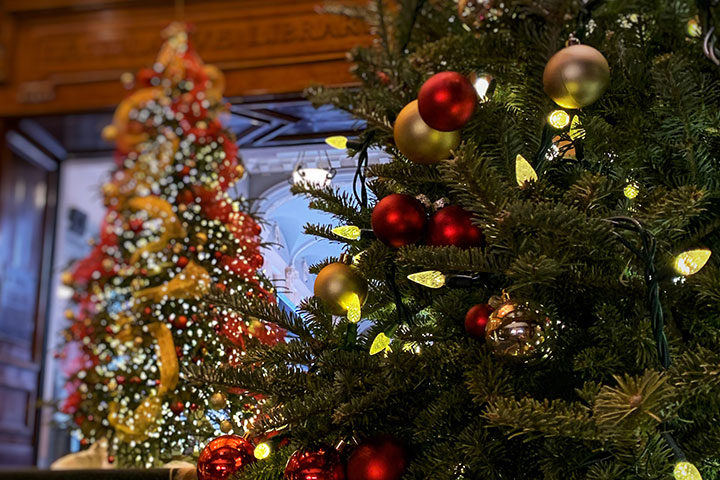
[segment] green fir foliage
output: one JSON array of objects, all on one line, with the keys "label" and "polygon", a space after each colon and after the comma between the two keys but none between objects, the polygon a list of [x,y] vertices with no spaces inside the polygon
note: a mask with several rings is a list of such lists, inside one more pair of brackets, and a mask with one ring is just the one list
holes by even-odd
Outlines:
[{"label": "green fir foliage", "polygon": [[[369,282],[371,291],[356,340],[347,319],[330,316],[318,299],[306,302],[294,318],[270,306],[261,310],[243,300],[225,300],[229,307],[284,327],[292,334],[286,344],[249,350],[243,366],[192,370],[197,381],[240,386],[267,395],[268,417],[257,425],[256,434],[283,429],[293,447],[275,453],[267,463],[247,470],[241,479],[280,479],[283,462],[294,448],[383,433],[399,436],[410,445],[411,461],[404,479],[668,480],[678,456],[667,440],[669,434],[708,480],[720,479],[720,237],[720,130],[720,69],[703,55],[702,38],[688,35],[687,21],[708,14],[689,0],[614,0],[583,2],[572,0],[484,0],[490,11],[478,25],[468,27],[459,20],[452,0],[405,0],[392,3],[376,0],[367,8],[330,6],[332,12],[367,19],[379,39],[374,46],[352,51],[360,89],[312,88],[309,93],[316,104],[331,103],[366,121],[373,147],[387,150],[393,161],[369,168],[371,199],[394,193],[425,196],[432,204],[441,199],[472,212],[488,243],[484,248],[409,246],[394,250],[371,237],[349,242],[333,235],[329,226],[308,226],[306,231],[334,241],[343,241],[352,256],[364,252],[355,267]],[[496,87],[462,131],[462,142],[450,159],[431,166],[413,164],[394,148],[392,123],[404,105],[415,99],[419,88],[432,74],[446,70],[493,75]],[[568,132],[552,132],[545,119],[557,107],[543,91],[542,76],[547,61],[575,31],[607,58],[612,74],[608,90],[597,102],[577,112],[585,137],[571,139]],[[466,310],[505,290],[516,298],[536,302],[556,324],[551,355],[525,362],[499,356],[484,342],[469,338],[462,325]],[[655,259],[672,365],[666,370],[659,363],[643,262],[616,238],[610,218],[619,216],[636,218],[657,240]],[[371,210],[334,190],[297,189],[342,223],[369,229]],[[471,288],[429,289],[407,280],[406,275],[426,270],[479,276]],[[683,250],[706,247],[716,252],[702,271],[684,279],[671,270],[673,258]],[[536,166],[540,179],[519,187],[515,179],[515,158],[519,153]],[[368,349],[379,332],[392,336],[391,350],[371,357]],[[548,153],[541,148],[547,135],[574,142],[572,151],[555,140]],[[625,186],[635,181],[640,193],[632,199],[623,196]],[[634,232],[620,231],[630,245],[639,245]]]}]

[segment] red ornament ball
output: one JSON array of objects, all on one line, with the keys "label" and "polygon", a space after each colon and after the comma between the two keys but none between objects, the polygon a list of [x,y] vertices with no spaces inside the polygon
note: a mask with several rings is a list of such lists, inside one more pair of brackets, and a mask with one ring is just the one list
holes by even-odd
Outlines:
[{"label": "red ornament ball", "polygon": [[198,459],[198,480],[225,480],[248,465],[255,462],[254,451],[253,445],[248,441],[241,437],[234,435],[225,435],[212,440],[202,451]]},{"label": "red ornament ball", "polygon": [[447,206],[434,213],[429,219],[426,243],[432,246],[455,246],[461,248],[479,247],[484,245],[485,241],[482,230],[472,223],[472,214],[458,206]]},{"label": "red ornament ball", "polygon": [[471,82],[464,76],[459,73],[450,71],[436,74],[429,78],[422,86],[418,95],[418,109],[421,117],[426,124],[432,128],[446,132],[458,130],[466,124],[474,113],[478,101],[477,94]]},{"label": "red ornament ball", "polygon": [[188,324],[188,320],[187,316],[183,315],[179,315],[172,322],[174,327],[180,330],[186,328]]},{"label": "red ornament ball", "polygon": [[286,466],[284,477],[285,480],[345,480],[344,466],[339,454],[336,449],[328,446],[323,446],[313,451],[297,450],[290,458]]},{"label": "red ornament ball", "polygon": [[494,308],[487,304],[478,304],[469,309],[465,317],[465,329],[469,336],[477,340],[484,340],[486,328],[489,321],[490,314],[494,311]]},{"label": "red ornament ball", "polygon": [[183,412],[184,408],[184,403],[180,401],[178,401],[170,404],[170,410],[174,413],[172,414],[178,415]]},{"label": "red ornament ball", "polygon": [[371,221],[372,228],[377,238],[386,244],[397,248],[415,243],[421,238],[427,219],[425,208],[416,198],[402,194],[391,194],[378,202],[372,212]]},{"label": "red ornament ball", "polygon": [[395,437],[385,435],[371,438],[359,445],[351,454],[348,461],[348,480],[399,480],[404,473],[407,463],[407,452],[404,443]]}]

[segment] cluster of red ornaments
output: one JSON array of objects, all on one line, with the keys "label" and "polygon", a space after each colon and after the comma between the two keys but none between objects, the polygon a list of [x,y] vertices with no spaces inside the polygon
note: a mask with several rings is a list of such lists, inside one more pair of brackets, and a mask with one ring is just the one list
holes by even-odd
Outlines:
[{"label": "cluster of red ornaments", "polygon": [[346,469],[340,453],[335,449],[327,445],[311,451],[299,450],[292,455],[287,464],[283,480],[399,480],[405,471],[407,464],[407,453],[405,445],[397,438],[387,435],[383,435],[368,439],[353,450],[348,458]]},{"label": "cluster of red ornaments", "polygon": [[[329,446],[324,446],[311,450],[298,450],[289,458],[284,475],[284,480],[399,480],[405,471],[407,464],[407,451],[403,442],[392,436],[385,435],[370,438],[353,449],[346,462],[337,450]],[[233,435],[226,435],[214,439],[203,449],[198,460],[198,480],[225,480],[235,473],[255,462],[253,445],[246,439]]]},{"label": "cluster of red ornaments", "polygon": [[417,243],[425,236],[425,244],[433,246],[454,246],[462,248],[479,247],[484,245],[484,237],[481,229],[472,223],[472,214],[458,206],[447,206],[435,212],[428,218],[425,208],[421,202],[415,198],[405,194],[392,194],[379,201],[372,212],[371,223],[373,232],[383,243],[396,248]]}]

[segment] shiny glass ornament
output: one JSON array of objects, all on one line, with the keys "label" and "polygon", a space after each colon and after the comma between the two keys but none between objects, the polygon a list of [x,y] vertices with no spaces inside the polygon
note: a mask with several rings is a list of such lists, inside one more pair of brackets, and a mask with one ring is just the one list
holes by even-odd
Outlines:
[{"label": "shiny glass ornament", "polygon": [[489,304],[479,304],[470,308],[466,314],[464,325],[469,336],[477,340],[481,340],[485,338],[486,330],[490,316],[494,310]]},{"label": "shiny glass ornament", "polygon": [[562,49],[552,56],[546,65],[543,75],[543,83],[545,92],[559,105],[564,108],[571,109],[583,108],[593,103],[604,93],[610,82],[610,72],[608,63],[604,56],[595,48],[585,45],[572,45]]},{"label": "shiny glass ornament", "polygon": [[546,355],[550,353],[550,338],[552,334],[552,321],[540,308],[531,302],[520,302],[505,296],[504,301],[491,314],[486,329],[486,341],[497,355],[527,359]]},{"label": "shiny glass ornament", "polygon": [[198,464],[197,468],[198,476],[198,480],[226,480],[233,474],[241,470],[256,461],[253,453],[254,449],[253,445],[244,438],[234,435],[224,435],[213,440],[203,449],[198,459]]},{"label": "shiny glass ornament", "polygon": [[384,435],[370,438],[358,445],[352,452],[348,460],[347,476],[348,480],[400,480],[404,473],[407,465],[407,449],[402,441],[390,435]]},{"label": "shiny glass ornament", "polygon": [[416,100],[407,104],[400,112],[395,122],[394,129],[394,137],[396,146],[410,161],[420,164],[435,164],[444,159],[450,158],[452,150],[460,144],[460,131],[443,132],[432,128],[421,118],[418,108],[418,101]]},{"label": "shiny glass ornament", "polygon": [[485,244],[484,236],[481,229],[472,223],[472,214],[459,206],[452,205],[443,208],[434,213],[429,219],[427,229],[426,244],[434,246],[455,246],[461,248],[479,247]]},{"label": "shiny glass ornament", "polygon": [[418,110],[423,121],[432,128],[444,132],[451,132],[460,129],[470,120],[478,103],[478,95],[469,79],[457,72],[449,71],[435,74],[424,83],[418,92]]},{"label": "shiny glass ornament", "polygon": [[293,453],[288,462],[285,469],[284,476],[284,480],[345,480],[345,472],[342,460],[337,450],[329,446],[323,446],[313,450],[299,450]]},{"label": "shiny glass ornament", "polygon": [[361,306],[365,303],[368,291],[367,281],[360,275],[356,268],[350,265],[350,257],[344,255],[339,262],[335,262],[326,266],[318,273],[314,285],[314,295],[322,300],[333,315],[346,315],[351,307],[356,305]]},{"label": "shiny glass ornament", "polygon": [[422,236],[427,220],[425,208],[420,201],[411,196],[402,194],[391,194],[380,200],[374,207],[371,218],[372,229],[377,238],[387,245],[397,248],[416,243]]}]

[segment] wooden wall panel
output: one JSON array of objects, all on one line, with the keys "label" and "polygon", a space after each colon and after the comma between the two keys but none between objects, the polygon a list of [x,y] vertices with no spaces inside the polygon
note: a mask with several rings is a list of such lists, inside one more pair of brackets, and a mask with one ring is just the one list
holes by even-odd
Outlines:
[{"label": "wooden wall panel", "polygon": [[[5,0],[4,24],[12,28],[12,35],[5,34],[6,56],[0,55],[0,80],[5,75],[6,86],[0,85],[0,116],[76,111],[113,106],[125,94],[118,80],[121,73],[135,70],[152,62],[162,41],[160,31],[176,17],[175,8],[171,2],[147,2],[83,0],[28,0],[24,2]],[[362,22],[332,15],[319,15],[316,10],[323,0],[206,0],[187,3],[183,18],[195,26],[194,41],[203,59],[220,67],[228,76],[227,96],[296,92],[313,83],[344,84],[352,81],[344,55],[355,45],[368,43],[371,39],[366,25]]]}]

